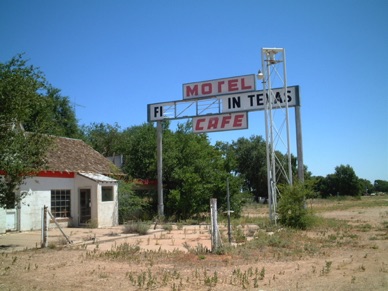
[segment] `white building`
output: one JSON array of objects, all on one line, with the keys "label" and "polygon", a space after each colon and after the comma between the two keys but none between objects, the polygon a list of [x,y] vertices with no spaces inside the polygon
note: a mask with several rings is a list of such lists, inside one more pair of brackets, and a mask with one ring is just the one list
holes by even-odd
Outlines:
[{"label": "white building", "polygon": [[41,229],[42,219],[42,208],[46,205],[59,223],[64,226],[78,226],[89,225],[100,228],[118,225],[118,191],[117,180],[110,178],[121,172],[110,161],[81,140],[66,138],[55,138],[54,143],[47,155],[47,170],[40,172],[37,176],[26,179],[16,192],[16,196],[24,192],[26,196],[16,208],[10,209],[0,208],[0,234],[9,231],[24,231]]}]

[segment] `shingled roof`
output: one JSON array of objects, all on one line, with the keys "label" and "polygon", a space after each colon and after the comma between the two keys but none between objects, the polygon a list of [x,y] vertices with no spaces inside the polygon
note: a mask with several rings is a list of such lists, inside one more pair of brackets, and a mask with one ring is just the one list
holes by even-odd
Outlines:
[{"label": "shingled roof", "polygon": [[121,171],[110,161],[83,141],[82,140],[59,137],[54,137],[53,144],[50,148],[46,156],[46,165],[48,171],[73,172],[77,173],[82,172],[88,172],[109,175],[114,175],[121,174]]}]

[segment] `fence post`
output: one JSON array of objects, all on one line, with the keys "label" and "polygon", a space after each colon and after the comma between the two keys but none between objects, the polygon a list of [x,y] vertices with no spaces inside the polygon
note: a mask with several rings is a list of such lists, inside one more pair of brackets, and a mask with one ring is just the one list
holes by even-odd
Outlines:
[{"label": "fence post", "polygon": [[219,235],[217,217],[217,199],[213,198],[210,200],[211,216],[211,246],[212,250],[210,250],[214,253],[217,252],[217,251],[219,247]]},{"label": "fence post", "polygon": [[47,215],[48,207],[44,205],[43,209],[42,210],[42,242],[41,247],[44,248],[48,246],[48,228]]},{"label": "fence post", "polygon": [[228,239],[229,245],[231,242],[231,221],[230,216],[231,212],[230,207],[230,197],[229,182],[229,178],[227,178],[227,210],[228,228]]}]

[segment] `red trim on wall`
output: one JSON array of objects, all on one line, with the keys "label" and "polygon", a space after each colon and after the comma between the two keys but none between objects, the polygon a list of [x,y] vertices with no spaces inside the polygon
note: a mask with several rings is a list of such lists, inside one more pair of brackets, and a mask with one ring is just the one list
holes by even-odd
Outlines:
[{"label": "red trim on wall", "polygon": [[45,172],[41,172],[36,176],[41,177],[58,178],[73,178],[75,177],[75,173],[73,172],[68,172],[50,171],[43,171]]},{"label": "red trim on wall", "polygon": [[[75,177],[75,173],[73,172],[69,172],[51,171],[42,171],[38,173],[40,174],[35,175],[38,177],[42,177],[57,178],[73,178]],[[4,171],[0,170],[0,175],[4,175],[7,173]]]}]

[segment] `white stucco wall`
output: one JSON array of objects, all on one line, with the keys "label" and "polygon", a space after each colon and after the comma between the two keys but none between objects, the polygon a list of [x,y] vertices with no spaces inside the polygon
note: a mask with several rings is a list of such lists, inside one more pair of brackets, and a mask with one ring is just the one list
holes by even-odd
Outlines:
[{"label": "white stucco wall", "polygon": [[[117,182],[97,182],[89,178],[87,178],[81,175],[76,175],[76,185],[77,189],[91,189],[91,220],[96,223],[99,228],[108,227],[118,225],[118,189]],[[101,191],[101,186],[112,186],[113,188],[114,199],[111,201],[102,202]]]},{"label": "white stucco wall", "polygon": [[72,203],[71,208],[71,212],[73,212],[73,203],[75,196],[74,179],[70,178],[59,178],[39,177],[27,178],[24,184],[21,185],[20,192],[25,191],[29,193],[22,201],[20,207],[20,231],[24,231],[41,229],[42,213],[42,208],[46,205],[51,211],[51,190],[56,189],[67,189],[71,190],[71,199]]},{"label": "white stucco wall", "polygon": [[[113,226],[118,225],[118,188],[117,183],[109,183],[103,182],[98,185],[97,197],[98,203],[98,221],[99,227],[109,227]],[[106,187],[104,186],[113,187],[113,201],[102,201],[102,187]]]},{"label": "white stucco wall", "polygon": [[2,208],[0,208],[0,234],[5,233],[6,231],[6,210]]},{"label": "white stucco wall", "polygon": [[[79,193],[80,189],[91,189],[91,219],[96,223],[98,227],[110,227],[118,224],[118,190],[117,182],[98,182],[80,175],[75,175],[75,178],[63,178],[41,177],[35,177],[26,179],[24,183],[20,187],[19,192],[28,192],[29,194],[23,199],[18,212],[19,216],[18,223],[20,231],[25,231],[41,229],[42,219],[42,208],[46,205],[51,211],[51,190],[71,190],[71,219],[67,222],[74,226],[79,226],[80,206],[80,197]],[[101,195],[101,186],[113,186],[114,201],[102,202]],[[6,232],[6,210],[0,207],[0,233]]]}]

